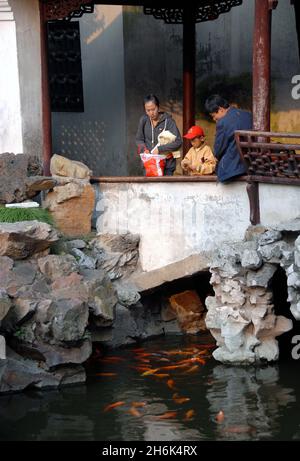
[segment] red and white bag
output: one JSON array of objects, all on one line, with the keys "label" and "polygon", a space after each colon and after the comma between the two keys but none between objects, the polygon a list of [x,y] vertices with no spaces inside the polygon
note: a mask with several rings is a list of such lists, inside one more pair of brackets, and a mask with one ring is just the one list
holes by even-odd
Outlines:
[{"label": "red and white bag", "polygon": [[152,154],[142,153],[140,156],[144,166],[146,172],[146,176],[151,177],[155,177],[162,176],[164,175],[164,171],[166,160],[165,161],[166,157],[165,155],[156,155]]}]

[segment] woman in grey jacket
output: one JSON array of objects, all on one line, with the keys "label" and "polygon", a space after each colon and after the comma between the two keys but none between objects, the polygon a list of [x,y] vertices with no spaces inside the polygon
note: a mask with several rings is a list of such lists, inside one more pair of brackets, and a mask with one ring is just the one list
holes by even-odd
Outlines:
[{"label": "woman in grey jacket", "polygon": [[[182,144],[182,138],[174,120],[173,120],[171,115],[167,113],[159,111],[159,100],[155,95],[151,94],[144,98],[144,104],[145,114],[140,119],[136,137],[136,143],[139,153],[146,152],[150,152],[155,155],[160,154],[167,154],[166,164],[164,172],[164,175],[168,176],[172,176],[176,167],[176,160],[171,153],[178,150]],[[175,141],[171,143],[157,146],[159,134],[164,130],[168,130],[176,136]]]}]

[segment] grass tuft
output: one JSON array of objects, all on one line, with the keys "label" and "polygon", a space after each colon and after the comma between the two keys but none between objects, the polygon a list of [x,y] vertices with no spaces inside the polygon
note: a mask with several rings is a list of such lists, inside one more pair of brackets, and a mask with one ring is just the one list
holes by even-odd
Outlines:
[{"label": "grass tuft", "polygon": [[54,223],[53,219],[48,210],[41,208],[12,208],[0,207],[0,222],[12,223],[16,222],[38,220],[36,221],[44,222],[52,226]]}]

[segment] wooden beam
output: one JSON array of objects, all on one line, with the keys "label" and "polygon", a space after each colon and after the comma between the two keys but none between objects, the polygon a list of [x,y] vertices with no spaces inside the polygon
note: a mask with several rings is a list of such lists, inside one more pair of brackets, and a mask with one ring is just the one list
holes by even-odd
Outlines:
[{"label": "wooden beam", "polygon": [[[195,125],[195,66],[196,42],[195,7],[191,6],[185,7],[183,15],[183,134],[185,134],[192,125]],[[189,140],[184,139],[183,150],[183,155],[186,154],[190,146]]]},{"label": "wooden beam", "polygon": [[45,18],[45,11],[46,5],[40,1],[39,3],[40,11],[40,32],[41,54],[41,78],[42,100],[42,116],[43,138],[43,173],[46,177],[50,175],[50,161],[52,154],[52,141],[51,118],[50,91],[49,87],[48,68],[47,32],[47,24]]}]

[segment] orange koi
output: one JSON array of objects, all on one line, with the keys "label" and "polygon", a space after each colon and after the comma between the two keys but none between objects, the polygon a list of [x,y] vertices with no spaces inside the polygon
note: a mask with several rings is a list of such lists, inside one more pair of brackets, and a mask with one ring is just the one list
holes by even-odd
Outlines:
[{"label": "orange koi", "polygon": [[113,403],[106,406],[103,411],[106,412],[110,410],[125,404],[125,402],[123,401],[119,401],[114,403]]},{"label": "orange koi", "polygon": [[145,371],[144,374],[143,372],[141,376],[146,376],[154,374],[160,369],[158,368],[154,369],[151,369],[147,371]]},{"label": "orange koi", "polygon": [[152,369],[148,367],[138,366],[132,366],[129,368],[137,369],[135,370],[143,372],[148,371]]},{"label": "orange koi", "polygon": [[175,395],[174,393],[172,397],[173,399],[177,404],[181,404],[186,402],[191,400],[189,399],[191,398],[181,397],[176,393]]},{"label": "orange koi", "polygon": [[204,361],[206,360],[197,357],[191,357],[193,358],[183,360],[177,363],[182,364],[198,363],[203,364],[207,363]]},{"label": "orange koi", "polygon": [[234,433],[252,433],[256,432],[256,428],[251,426],[229,426],[231,427],[226,427],[223,429],[225,432]]},{"label": "orange koi", "polygon": [[177,416],[177,411],[170,411],[168,412],[167,412],[163,414],[156,417],[158,419],[167,419],[176,418]]},{"label": "orange koi", "polygon": [[188,420],[192,419],[195,415],[195,411],[192,409],[190,410],[188,410],[185,414],[184,420],[186,420],[184,421]]},{"label": "orange koi", "polygon": [[141,414],[136,408],[132,407],[127,411],[130,413],[130,414],[136,417],[140,417],[142,416]]},{"label": "orange koi", "polygon": [[195,365],[185,371],[184,373],[193,373],[197,371],[198,371],[199,367],[198,365]]},{"label": "orange koi", "polygon": [[161,378],[166,378],[170,376],[169,374],[155,374],[154,377],[160,378],[163,379]]},{"label": "orange koi", "polygon": [[174,380],[173,379],[169,379],[168,381],[167,379],[167,386],[171,389],[176,389]]},{"label": "orange koi", "polygon": [[224,413],[221,409],[218,414],[217,414],[215,418],[217,422],[223,422],[225,417]]},{"label": "orange koi", "polygon": [[190,365],[182,364],[180,365],[176,365],[166,366],[159,368],[162,370],[171,370],[181,368],[185,368]]},{"label": "orange koi", "polygon": [[146,406],[146,402],[132,402],[132,407],[144,407]]},{"label": "orange koi", "polygon": [[96,373],[95,376],[108,376],[106,377],[111,376],[116,376],[117,374],[118,373],[103,372],[99,372],[101,373]]},{"label": "orange koi", "polygon": [[150,363],[150,360],[149,359],[145,359],[141,358],[143,359],[139,359],[140,362],[145,363]]}]

